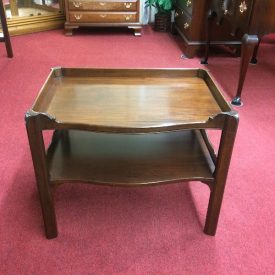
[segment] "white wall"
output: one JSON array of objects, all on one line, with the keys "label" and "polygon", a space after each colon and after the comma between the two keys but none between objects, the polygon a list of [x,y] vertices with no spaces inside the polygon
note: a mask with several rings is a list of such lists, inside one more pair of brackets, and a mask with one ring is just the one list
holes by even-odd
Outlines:
[{"label": "white wall", "polygon": [[154,16],[156,11],[155,8],[151,7],[153,8],[145,8],[145,1],[147,0],[140,0],[140,6],[141,22],[143,24],[147,24],[153,22],[154,22]]}]

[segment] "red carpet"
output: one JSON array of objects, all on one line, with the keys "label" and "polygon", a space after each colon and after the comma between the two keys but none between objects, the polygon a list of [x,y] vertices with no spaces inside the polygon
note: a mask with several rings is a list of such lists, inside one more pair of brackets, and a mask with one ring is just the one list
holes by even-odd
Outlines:
[{"label": "red carpet", "polygon": [[[1,160],[0,173],[1,178],[0,199],[0,274],[186,274],[275,274],[275,178],[274,174],[275,152],[275,60],[275,36],[267,37],[260,48],[258,65],[250,66],[243,93],[244,107],[238,109],[240,113],[240,124],[216,237],[209,237],[202,232],[209,192],[206,186],[198,182],[143,188],[127,188],[101,187],[90,185],[64,185],[57,190],[55,198],[60,237],[52,240],[45,239],[41,212],[36,189],[32,164],[24,124],[24,114],[30,107],[51,68],[55,66],[78,67],[168,67],[200,67],[198,58],[188,60],[180,59],[179,38],[163,33],[155,33],[148,26],[141,37],[134,37],[130,31],[118,30],[97,32],[93,31],[79,32],[72,37],[65,37],[59,30],[11,38],[15,57],[11,59],[6,58],[4,44],[0,43],[0,89],[1,101],[0,156]],[[224,90],[227,97],[233,97],[237,82],[239,58],[213,56],[208,67]]]}]

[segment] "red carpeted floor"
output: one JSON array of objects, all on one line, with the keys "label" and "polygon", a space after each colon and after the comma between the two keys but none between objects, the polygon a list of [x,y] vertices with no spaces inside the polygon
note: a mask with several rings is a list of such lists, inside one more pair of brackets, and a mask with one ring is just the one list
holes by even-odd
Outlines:
[{"label": "red carpeted floor", "polygon": [[[275,36],[268,36],[260,48],[258,65],[250,66],[243,94],[244,106],[238,109],[240,113],[240,124],[216,237],[209,237],[202,232],[209,192],[206,186],[198,182],[143,188],[131,188],[101,187],[90,185],[70,184],[64,185],[57,190],[55,198],[60,237],[49,241],[45,238],[41,213],[24,123],[24,113],[28,110],[50,70],[53,66],[84,67],[148,68],[153,67],[200,67],[198,58],[188,60],[180,58],[180,39],[165,33],[156,33],[146,26],[142,37],[135,37],[129,32],[122,30],[83,31],[71,37],[64,37],[62,30],[12,37],[15,58],[7,59],[4,44],[0,43],[0,98],[1,102],[0,155],[0,175],[1,179],[0,196],[0,274],[184,274],[274,274],[275,266],[275,138]],[[227,98],[233,97],[237,82],[239,58],[212,56],[208,67],[224,91]]]}]

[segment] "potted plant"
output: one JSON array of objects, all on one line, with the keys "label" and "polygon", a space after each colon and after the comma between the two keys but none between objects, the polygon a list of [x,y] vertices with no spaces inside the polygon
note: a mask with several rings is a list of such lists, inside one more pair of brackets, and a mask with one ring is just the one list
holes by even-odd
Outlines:
[{"label": "potted plant", "polygon": [[171,28],[171,12],[174,8],[174,0],[148,0],[145,3],[147,8],[148,7],[152,7],[156,8],[157,12],[156,11],[155,18],[154,29],[157,31],[169,31]]}]

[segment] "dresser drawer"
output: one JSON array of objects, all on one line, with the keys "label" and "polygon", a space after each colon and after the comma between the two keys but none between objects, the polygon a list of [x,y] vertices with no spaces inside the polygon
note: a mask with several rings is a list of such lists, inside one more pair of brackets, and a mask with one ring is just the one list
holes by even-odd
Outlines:
[{"label": "dresser drawer", "polygon": [[191,16],[192,14],[193,1],[196,1],[194,0],[177,0],[177,2],[176,2],[178,7],[184,10]]},{"label": "dresser drawer", "polygon": [[218,12],[220,12],[222,17],[224,17],[230,22],[233,29],[233,33],[234,33],[240,28],[247,28],[249,24],[250,16],[252,9],[253,5],[253,1],[251,0],[234,0],[228,1],[224,0],[220,0],[219,3],[219,7],[220,5]]},{"label": "dresser drawer", "polygon": [[188,38],[192,37],[191,36],[191,24],[192,20],[191,16],[190,16],[182,9],[178,7],[176,7],[175,12],[175,23],[176,25],[183,34]]},{"label": "dresser drawer", "polygon": [[239,0],[237,3],[237,5],[236,10],[237,10],[235,14],[236,14],[235,20],[238,22],[238,27],[247,26],[249,25],[250,17],[253,5],[253,1],[249,0],[243,1],[244,0]]},{"label": "dresser drawer", "polygon": [[83,11],[89,10],[92,11],[136,11],[138,6],[137,4],[137,0],[132,0],[122,1],[116,0],[118,1],[110,1],[106,0],[100,1],[96,0],[94,1],[70,0],[68,2],[68,6],[69,10],[74,11],[78,11],[76,10]]},{"label": "dresser drawer", "polygon": [[109,22],[115,23],[136,22],[138,22],[138,16],[136,12],[126,13],[120,12],[122,13],[116,12],[69,12],[69,21],[71,22],[86,23],[111,23]]}]

